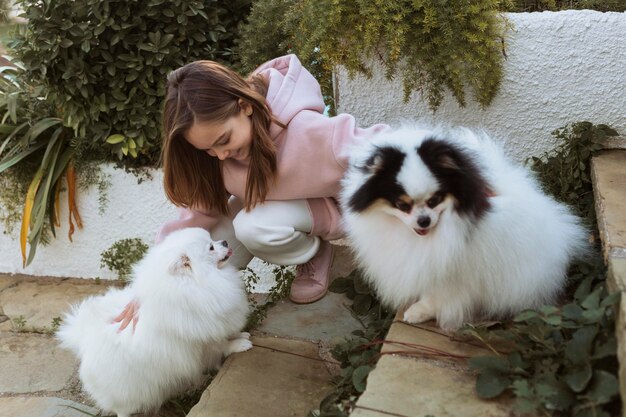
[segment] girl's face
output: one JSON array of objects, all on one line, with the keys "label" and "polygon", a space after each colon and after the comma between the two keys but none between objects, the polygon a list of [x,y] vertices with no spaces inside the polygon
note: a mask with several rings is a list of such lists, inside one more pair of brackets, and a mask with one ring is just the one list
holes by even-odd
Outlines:
[{"label": "girl's face", "polygon": [[229,158],[237,160],[243,160],[249,157],[252,140],[252,123],[248,112],[252,109],[248,106],[242,105],[242,109],[239,114],[228,119],[222,122],[195,122],[185,133],[185,139],[193,146],[197,149],[205,152],[212,156],[222,160]]}]

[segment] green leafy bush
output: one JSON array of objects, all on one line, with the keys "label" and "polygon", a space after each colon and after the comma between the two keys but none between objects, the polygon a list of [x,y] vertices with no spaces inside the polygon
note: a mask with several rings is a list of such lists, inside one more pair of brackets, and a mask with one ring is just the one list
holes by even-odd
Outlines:
[{"label": "green leafy bush", "polygon": [[[296,2],[295,0],[262,0],[254,2],[246,24],[242,25],[238,45],[235,50],[240,58],[241,73],[249,73],[261,64],[276,57],[291,53],[301,55],[301,51],[294,48],[293,41],[295,26],[296,22],[292,20],[297,16],[290,12]],[[334,96],[331,67],[323,64],[323,59],[317,47],[310,56],[302,61],[303,66],[307,68],[320,83],[325,102],[329,108],[329,113],[334,114],[335,110]]]},{"label": "green leafy bush", "polygon": [[190,61],[201,59],[217,59],[228,60],[233,58],[231,49],[237,36],[237,25],[249,9],[250,0],[236,0],[225,2],[214,0],[161,0],[139,1],[88,0],[77,2],[72,0],[41,1],[37,0],[19,0],[28,23],[12,45],[15,56],[24,64],[29,82],[44,87],[47,101],[53,103],[64,125],[73,128],[79,145],[90,146],[92,150],[104,147],[108,142],[110,150],[120,158],[126,156],[153,156],[158,150],[160,115],[160,100],[163,95],[166,76],[170,71]]},{"label": "green leafy bush", "polygon": [[[62,178],[67,178],[68,201],[71,214],[79,228],[81,224],[75,201],[77,178],[75,166],[82,167],[89,160],[106,160],[115,155],[120,159],[127,155],[137,159],[143,165],[155,162],[159,151],[160,100],[163,95],[167,72],[189,61],[199,59],[236,60],[232,50],[237,34],[237,25],[248,12],[251,0],[235,0],[227,3],[215,0],[129,1],[18,0],[27,24],[19,28],[10,43],[15,57],[14,66],[0,67],[0,173],[9,170],[19,183],[3,181],[13,189],[25,191],[20,240],[24,265],[32,262],[38,242],[45,243],[44,224],[48,223],[53,235],[55,224],[59,225],[55,207],[58,201]],[[11,204],[3,204],[2,219],[10,221],[16,219],[14,197],[9,194]],[[70,239],[75,227],[70,219]],[[26,257],[26,241],[31,245]]]},{"label": "green leafy bush", "polygon": [[370,76],[369,58],[376,58],[384,65],[388,79],[401,74],[404,81],[405,100],[415,91],[422,92],[434,110],[441,104],[445,90],[449,89],[460,104],[465,105],[465,86],[470,87],[476,100],[483,106],[488,106],[498,90],[502,74],[504,20],[497,14],[502,2],[498,0],[443,2],[435,0],[421,0],[410,2],[399,0],[377,0],[369,1],[347,0],[339,2],[332,0],[259,0],[254,3],[248,27],[243,29],[240,52],[243,62],[257,64],[263,59],[289,51],[298,54],[303,63],[315,62],[328,75],[336,65],[344,65],[352,76],[358,72]]},{"label": "green leafy bush", "polygon": [[143,258],[149,247],[140,238],[130,238],[117,241],[108,249],[101,253],[101,267],[106,267],[110,270],[117,273],[120,280],[125,281],[130,277],[133,265]]}]

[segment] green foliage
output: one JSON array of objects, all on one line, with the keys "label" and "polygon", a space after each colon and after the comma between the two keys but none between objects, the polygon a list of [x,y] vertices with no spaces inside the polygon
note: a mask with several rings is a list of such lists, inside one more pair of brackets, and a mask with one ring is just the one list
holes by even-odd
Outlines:
[{"label": "green foliage", "polygon": [[361,271],[355,269],[348,276],[335,279],[329,288],[330,291],[344,294],[352,301],[352,305],[348,307],[352,315],[360,320],[364,328],[356,330],[342,342],[335,345],[331,351],[332,356],[339,362],[342,370],[340,375],[333,380],[335,389],[321,401],[318,410],[312,411],[311,415],[322,417],[347,417],[352,410],[358,396],[365,391],[367,376],[374,369],[380,353],[381,344],[375,342],[384,339],[393,319],[393,313],[383,308],[371,289],[364,280]]},{"label": "green foliage", "polygon": [[252,307],[252,311],[248,317],[247,323],[245,329],[252,329],[261,324],[266,317],[270,307],[274,306],[276,302],[288,296],[290,290],[291,284],[295,278],[293,270],[287,266],[281,265],[273,265],[273,272],[275,279],[275,283],[268,292],[263,303],[261,304],[251,296],[251,291],[255,284],[259,282],[260,277],[249,267],[244,270],[243,277],[249,297],[249,301]]},{"label": "green foliage", "polygon": [[591,181],[590,166],[589,162],[591,157],[602,148],[600,142],[608,136],[618,136],[617,132],[604,124],[596,125],[585,121],[569,125],[556,130],[551,134],[560,142],[553,152],[547,153],[540,157],[533,157],[530,162],[533,169],[547,192],[576,210],[577,214],[585,218],[591,223],[595,222],[594,198]]},{"label": "green foliage", "polygon": [[374,291],[364,279],[362,271],[355,269],[348,276],[335,278],[329,287],[329,291],[336,293],[344,294],[348,299],[352,300],[352,304],[348,307],[352,316],[360,320],[365,328],[369,322],[380,320],[390,314],[387,310],[383,308]]},{"label": "green foliage", "polygon": [[[560,307],[546,306],[538,310],[528,310],[521,313],[509,324],[490,329],[470,326],[466,326],[462,331],[487,342],[500,355],[476,357],[470,360],[470,367],[478,371],[476,386],[479,397],[487,399],[494,398],[508,390],[515,395],[514,410],[520,414],[548,412],[561,412],[575,417],[590,416],[611,416],[620,408],[617,373],[618,366],[616,354],[615,321],[614,315],[619,304],[619,293],[608,294],[604,281],[602,266],[581,264],[577,267],[586,278],[581,282],[572,301]],[[509,346],[498,351],[498,345]]]},{"label": "green foliage", "polygon": [[[2,117],[0,124],[0,174],[21,164],[29,169],[28,180],[30,184],[27,189],[23,212],[20,241],[24,265],[31,264],[40,241],[45,241],[45,224],[49,225],[51,232],[55,236],[55,219],[57,215],[54,203],[58,195],[62,178],[66,171],[74,152],[70,144],[71,130],[62,125],[62,121],[54,116],[54,111],[46,101],[40,86],[34,87],[24,80],[24,70],[20,67],[5,66],[0,68],[0,110]],[[26,189],[23,183],[5,179],[7,185]],[[4,213],[3,218],[15,218],[14,212]],[[30,248],[26,258],[26,240]],[[9,205],[8,210],[16,209],[14,205]],[[18,180],[24,180],[23,174]]]},{"label": "green foliage", "polygon": [[139,238],[130,238],[117,241],[108,249],[101,253],[101,267],[105,267],[118,274],[118,278],[123,281],[127,281],[131,274],[133,265],[143,258],[149,247]]},{"label": "green foliage", "polygon": [[547,10],[554,11],[572,9],[588,9],[606,12],[611,11],[621,12],[626,11],[626,1],[622,0],[512,0],[506,5],[505,10],[512,12],[526,12],[543,11]]},{"label": "green foliage", "polygon": [[[72,160],[76,159],[80,165],[89,160],[131,156],[144,165],[155,162],[158,151],[160,108],[167,73],[189,61],[199,59],[236,60],[232,50],[237,34],[237,25],[249,10],[250,0],[237,0],[225,3],[215,0],[129,1],[17,0],[27,24],[19,29],[10,44],[16,57],[16,66],[0,67],[0,111],[3,115],[0,125],[0,173],[10,169],[20,178],[8,185],[26,192],[22,221],[20,241],[25,266],[32,261],[38,244],[47,240],[44,224],[48,224],[54,236],[55,208],[63,175],[67,173],[70,212],[81,228],[80,218],[74,201],[76,180]],[[2,212],[3,219],[16,219],[15,203]],[[24,171],[30,174],[28,187],[23,185]],[[27,240],[31,248],[26,258]],[[70,219],[70,238],[74,227]]]},{"label": "green foliage", "polygon": [[12,318],[12,323],[16,331],[23,331],[26,325],[26,321],[25,316],[21,315],[17,317],[13,319]]},{"label": "green foliage", "polygon": [[[616,415],[621,408],[618,383],[615,326],[615,314],[619,304],[619,293],[609,294],[606,287],[606,268],[597,252],[593,259],[578,262],[570,269],[569,280],[574,289],[571,299],[561,306],[545,306],[536,310],[526,310],[517,315],[511,323],[498,323],[490,327],[466,325],[460,333],[472,336],[486,344],[497,356],[477,357],[470,360],[470,366],[478,372],[476,387],[479,396],[486,399],[497,397],[507,391],[515,396],[515,411],[519,414],[548,414],[569,415],[576,417]],[[563,142],[554,152],[541,158],[533,158],[532,165],[548,191],[558,198],[572,205],[579,214],[594,223],[592,183],[589,174],[590,157],[599,149],[598,140],[618,134],[607,126],[581,122],[556,130],[553,134]]]},{"label": "green foliage", "polygon": [[[295,24],[293,20],[295,16],[291,11],[297,2],[296,0],[257,0],[252,4],[252,8],[246,23],[242,25],[239,42],[236,49],[241,61],[241,71],[246,73],[250,72],[263,63],[279,56],[292,53],[300,55],[302,51],[294,48]],[[323,65],[323,59],[317,47],[310,55],[309,59],[303,60],[302,64],[313,74],[320,84],[325,102],[329,108],[331,114],[335,113],[333,84],[332,79],[332,71],[329,65]]]},{"label": "green foliage", "polygon": [[337,1],[333,0],[258,0],[254,5],[250,18],[251,27],[243,31],[241,54],[244,62],[256,63],[267,56],[292,51],[299,55],[303,63],[317,62],[328,75],[336,65],[344,65],[352,76],[358,72],[370,76],[369,58],[375,57],[386,67],[386,76],[391,79],[399,74],[403,77],[406,100],[414,90],[424,94],[433,110],[441,104],[445,90],[449,89],[460,104],[465,105],[465,86],[469,87],[480,106],[488,106],[498,90],[502,74],[504,20],[497,14],[502,1],[492,0],[445,2],[437,0],[421,0],[409,2],[400,0],[376,0],[367,2],[356,0]]},{"label": "green foliage", "polygon": [[11,3],[13,3],[9,0],[0,0],[0,23],[6,23],[9,19],[9,13],[11,9]]},{"label": "green foliage", "polygon": [[237,33],[237,25],[249,9],[249,0],[222,2],[215,0],[187,0],[113,1],[89,0],[78,2],[71,0],[41,1],[36,0],[18,0],[28,24],[11,45],[16,56],[25,66],[30,84],[43,86],[46,93],[45,99],[53,105],[63,123],[74,131],[79,145],[94,150],[107,146],[119,159],[127,155],[150,157],[158,151],[160,106],[167,74],[172,70],[190,61],[201,59],[233,59],[232,49]]}]

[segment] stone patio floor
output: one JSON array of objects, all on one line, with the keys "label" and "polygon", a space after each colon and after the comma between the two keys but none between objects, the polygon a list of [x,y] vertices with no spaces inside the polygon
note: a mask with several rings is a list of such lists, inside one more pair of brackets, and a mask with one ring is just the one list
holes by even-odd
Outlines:
[{"label": "stone patio floor", "polygon": [[[329,352],[333,345],[361,326],[349,313],[345,305],[351,301],[342,295],[331,293],[315,304],[296,305],[287,300],[280,301],[270,310],[267,319],[252,333],[253,349],[230,356],[187,415],[191,417],[273,417],[306,416],[312,410],[317,409],[321,400],[332,391],[331,378],[341,370]],[[101,293],[116,283],[90,280],[0,275],[0,417],[76,417],[99,412],[81,391],[77,373],[77,362],[70,352],[60,349],[51,333],[54,321],[72,304],[89,295]],[[377,367],[370,375],[366,392],[360,397],[352,416],[392,416],[508,416],[509,408],[506,403],[481,401],[474,393],[474,376],[467,370],[465,357],[488,353],[485,349],[466,343],[455,341],[432,325],[408,325],[396,319],[390,330]],[[352,267],[346,260],[345,249],[340,247],[332,276],[346,275]],[[437,349],[459,356],[454,360],[421,353],[423,349],[407,347],[406,343]],[[181,416],[180,412],[166,407],[152,416]]]}]

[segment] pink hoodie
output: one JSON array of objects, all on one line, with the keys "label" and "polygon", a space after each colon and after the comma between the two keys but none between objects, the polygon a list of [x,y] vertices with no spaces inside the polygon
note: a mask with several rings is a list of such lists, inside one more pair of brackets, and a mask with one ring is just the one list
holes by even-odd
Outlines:
[{"label": "pink hoodie", "polygon": [[[312,234],[326,240],[338,239],[343,235],[338,207],[335,199],[340,189],[340,180],[347,167],[349,147],[356,141],[369,139],[373,134],[387,127],[386,125],[376,125],[368,129],[357,128],[354,117],[345,113],[331,118],[324,116],[325,106],[318,82],[301,64],[296,55],[287,55],[270,61],[260,66],[255,72],[264,76],[270,82],[266,99],[275,117],[288,128],[284,129],[275,124],[271,125],[270,134],[277,147],[277,173],[276,180],[265,200],[280,200],[307,199],[313,220]],[[157,237],[158,242],[171,231],[185,227],[199,226],[209,229],[219,221],[215,213],[184,209],[180,209],[180,219],[164,224]],[[223,176],[227,192],[244,201],[248,162],[226,159],[223,163]]]}]

